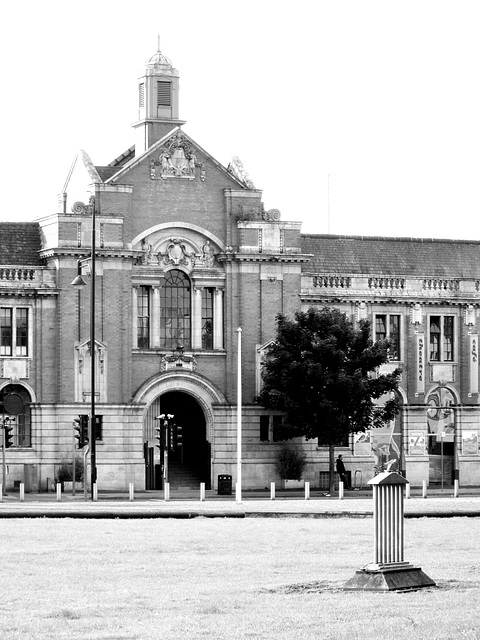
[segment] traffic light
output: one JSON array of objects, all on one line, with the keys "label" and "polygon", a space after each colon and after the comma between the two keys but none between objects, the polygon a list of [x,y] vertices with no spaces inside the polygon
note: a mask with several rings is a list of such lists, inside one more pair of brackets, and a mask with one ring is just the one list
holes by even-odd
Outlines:
[{"label": "traffic light", "polygon": [[169,434],[168,433],[169,441],[169,447],[171,451],[174,451],[175,447],[175,436],[174,438],[175,432],[175,426],[171,424],[168,428]]},{"label": "traffic light", "polygon": [[183,427],[180,425],[176,425],[175,428],[175,448],[179,448],[183,446]]},{"label": "traffic light", "polygon": [[4,426],[4,445],[6,450],[12,446],[13,446],[13,436],[11,432],[13,431],[13,427],[9,426]]},{"label": "traffic light", "polygon": [[81,449],[88,444],[88,415],[80,415],[74,419],[73,424],[75,432],[75,437],[78,442],[78,448]]},{"label": "traffic light", "polygon": [[95,417],[95,440],[98,441],[103,439],[103,415],[100,415],[96,414]]},{"label": "traffic light", "polygon": [[155,417],[158,422],[155,428],[155,437],[157,441],[157,446],[162,452],[165,448],[165,444],[166,426],[167,423],[163,415]]}]

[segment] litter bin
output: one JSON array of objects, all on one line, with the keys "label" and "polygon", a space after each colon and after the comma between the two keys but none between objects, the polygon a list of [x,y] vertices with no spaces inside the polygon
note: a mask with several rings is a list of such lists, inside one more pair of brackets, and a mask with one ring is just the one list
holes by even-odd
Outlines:
[{"label": "litter bin", "polygon": [[224,475],[218,475],[218,495],[232,495],[232,476],[223,474]]}]

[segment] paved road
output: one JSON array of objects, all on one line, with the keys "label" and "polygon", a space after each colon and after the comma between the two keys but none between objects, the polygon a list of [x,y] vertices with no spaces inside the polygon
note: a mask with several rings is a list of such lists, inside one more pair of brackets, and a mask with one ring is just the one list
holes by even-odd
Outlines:
[{"label": "paved road", "polygon": [[[25,501],[21,502],[18,493],[5,496],[0,504],[0,518],[37,517],[124,518],[154,518],[175,517],[179,518],[210,517],[371,517],[373,513],[373,502],[370,492],[348,493],[342,501],[336,496],[326,496],[319,492],[313,493],[307,501],[301,493],[280,494],[272,501],[268,493],[254,492],[242,494],[242,501],[237,503],[234,496],[219,496],[214,492],[207,492],[205,501],[200,501],[198,491],[172,491],[170,500],[165,501],[162,492],[143,492],[136,495],[134,501],[129,501],[127,494],[99,494],[97,501],[84,500],[83,493],[74,497],[69,494],[62,495],[61,501],[57,501],[56,494],[25,494]],[[480,490],[469,491],[454,498],[451,491],[434,493],[423,499],[420,494],[412,496],[404,501],[405,517],[446,517],[459,516],[480,517]]]}]

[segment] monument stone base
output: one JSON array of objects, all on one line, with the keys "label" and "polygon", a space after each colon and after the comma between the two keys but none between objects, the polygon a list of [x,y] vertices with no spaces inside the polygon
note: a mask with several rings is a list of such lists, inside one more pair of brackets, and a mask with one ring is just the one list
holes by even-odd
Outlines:
[{"label": "monument stone base", "polygon": [[356,571],[355,575],[347,581],[343,587],[344,590],[384,591],[396,591],[415,590],[423,588],[436,586],[435,582],[424,573],[419,567],[415,567],[408,563],[391,563],[393,564],[383,565],[372,564],[360,570]]}]

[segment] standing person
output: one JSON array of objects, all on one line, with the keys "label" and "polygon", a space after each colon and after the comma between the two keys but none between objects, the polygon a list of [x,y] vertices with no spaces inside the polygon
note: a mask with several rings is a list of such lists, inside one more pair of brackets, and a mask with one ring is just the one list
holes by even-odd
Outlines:
[{"label": "standing person", "polygon": [[348,482],[345,466],[342,457],[341,453],[337,458],[336,463],[336,470],[339,476],[341,481],[343,482],[345,489],[349,489],[350,488]]}]

